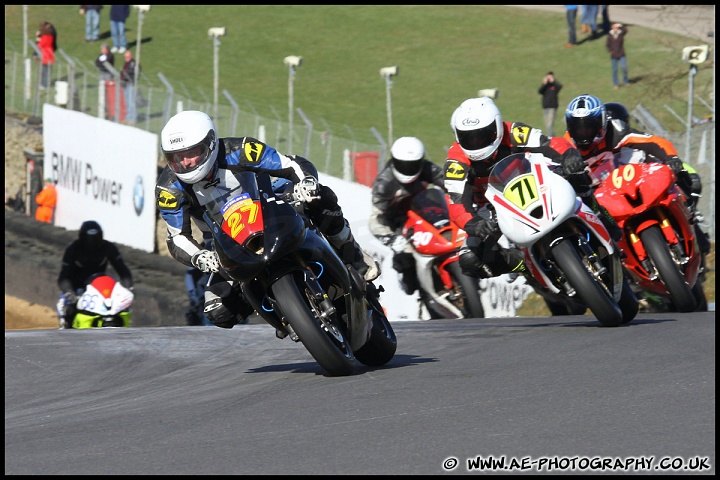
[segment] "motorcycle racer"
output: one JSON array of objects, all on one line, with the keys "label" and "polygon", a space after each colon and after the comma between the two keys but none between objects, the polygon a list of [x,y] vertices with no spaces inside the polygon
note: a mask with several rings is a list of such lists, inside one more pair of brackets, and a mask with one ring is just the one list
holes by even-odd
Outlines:
[{"label": "motorcycle racer", "polygon": [[411,294],[419,288],[415,262],[412,252],[412,247],[400,233],[407,218],[413,197],[422,190],[437,187],[445,191],[443,170],[440,166],[425,158],[425,146],[418,138],[407,136],[397,139],[392,145],[389,159],[374,181],[372,187],[372,208],[369,223],[369,231],[384,244],[394,249],[393,268],[400,274],[402,287],[406,294]]},{"label": "motorcycle racer", "polygon": [[444,184],[451,197],[450,218],[468,233],[468,237],[460,252],[460,264],[464,274],[481,278],[489,278],[526,270],[518,250],[502,248],[498,243],[501,234],[494,216],[480,210],[487,202],[485,195],[490,171],[496,163],[510,154],[524,152],[539,152],[561,165],[561,174],[566,177],[579,193],[587,190],[591,181],[580,153],[565,139],[558,137],[548,137],[540,130],[520,122],[504,122],[497,106],[490,97],[468,98],[453,112],[450,123],[456,140],[449,149],[444,168]]},{"label": "motorcycle racer", "polygon": [[644,133],[630,127],[628,110],[621,104],[614,102],[604,103],[596,96],[584,94],[573,99],[568,105],[565,115],[567,127],[564,138],[573,143],[580,152],[583,159],[588,160],[603,152],[618,152],[625,147],[645,151],[647,161],[663,163],[669,166],[676,175],[678,184],[685,194],[688,206],[695,215],[694,227],[699,245],[704,255],[709,252],[710,246],[708,235],[699,228],[699,220],[703,217],[697,210],[697,203],[701,195],[702,185],[699,175],[692,167],[681,160],[673,144],[667,139],[661,136]]},{"label": "motorcycle racer", "polygon": [[57,304],[57,309],[61,329],[72,328],[73,320],[77,312],[76,304],[80,293],[85,289],[87,281],[92,275],[105,272],[109,263],[114,268],[120,278],[120,282],[124,287],[131,289],[133,285],[132,275],[116,245],[107,240],[103,239],[103,230],[97,221],[89,220],[82,223],[78,233],[78,238],[65,249],[62,259],[62,264],[57,283],[62,293]]},{"label": "motorcycle racer", "polygon": [[[192,236],[191,219],[203,233],[209,229],[202,219],[205,204],[212,201],[212,190],[226,188],[226,181],[232,176],[231,169],[259,169],[269,172],[272,176],[286,178],[294,183],[294,194],[305,204],[305,212],[326,236],[344,262],[351,264],[370,282],[380,275],[380,266],[356,242],[334,192],[317,181],[317,169],[309,160],[297,155],[286,155],[252,137],[233,137],[219,138],[216,127],[208,115],[199,111],[184,111],[170,118],[161,133],[161,150],[167,164],[158,179],[155,190],[157,202],[161,215],[167,224],[168,236],[166,240],[171,256],[186,266],[193,266],[205,273],[220,273],[221,267],[216,252],[202,248]],[[213,275],[205,294],[204,314],[217,327],[230,328],[244,321],[254,310],[244,299],[236,295],[219,296],[211,291],[212,286],[221,282],[229,282],[221,275]]]}]

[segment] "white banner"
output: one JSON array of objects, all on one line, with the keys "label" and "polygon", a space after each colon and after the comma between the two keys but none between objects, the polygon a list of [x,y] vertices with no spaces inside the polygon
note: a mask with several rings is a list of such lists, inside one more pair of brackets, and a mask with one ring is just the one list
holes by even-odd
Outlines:
[{"label": "white banner", "polygon": [[59,195],[55,215],[55,225],[70,230],[78,230],[85,220],[96,220],[103,228],[104,238],[113,242],[149,252],[154,250],[156,211],[154,196],[159,150],[157,135],[140,129],[111,122],[79,112],[44,104],[43,109],[44,175],[55,183]]}]

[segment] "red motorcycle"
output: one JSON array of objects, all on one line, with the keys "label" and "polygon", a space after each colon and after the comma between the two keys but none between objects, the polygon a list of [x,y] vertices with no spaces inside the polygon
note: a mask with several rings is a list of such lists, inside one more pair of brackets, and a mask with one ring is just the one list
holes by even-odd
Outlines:
[{"label": "red motorcycle", "polygon": [[643,160],[642,152],[630,150],[615,154],[605,152],[589,160],[592,178],[599,184],[594,194],[599,203],[608,210],[623,231],[623,236],[618,245],[624,253],[623,264],[638,288],[637,295],[645,298],[644,306],[648,308],[659,300],[670,310],[685,312],[708,309],[700,277],[702,256],[696,240],[692,219],[692,213],[686,204],[684,192],[677,186],[675,173],[663,163],[634,163]]},{"label": "red motorcycle", "polygon": [[432,319],[449,318],[484,318],[484,311],[480,297],[478,280],[463,274],[459,262],[458,252],[467,235],[463,230],[450,220],[448,205],[449,199],[441,189],[430,187],[414,195],[402,233],[403,237],[412,244],[420,292],[420,300],[427,310]]}]

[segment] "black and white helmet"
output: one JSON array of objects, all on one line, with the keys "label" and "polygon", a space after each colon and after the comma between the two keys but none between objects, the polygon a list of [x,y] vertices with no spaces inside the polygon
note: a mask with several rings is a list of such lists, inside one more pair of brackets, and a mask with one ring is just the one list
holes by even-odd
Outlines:
[{"label": "black and white helmet", "polygon": [[[212,121],[208,115],[199,111],[183,111],[170,118],[161,133],[161,147],[163,155],[168,165],[181,181],[191,184],[197,183],[209,174],[216,162],[218,153],[218,137],[216,129]],[[182,161],[190,151],[199,158],[193,167],[184,167]]]},{"label": "black and white helmet", "polygon": [[396,179],[401,183],[408,184],[416,180],[420,175],[423,165],[425,153],[425,149],[423,144],[417,137],[401,137],[394,142],[391,148],[391,159],[392,171]]}]

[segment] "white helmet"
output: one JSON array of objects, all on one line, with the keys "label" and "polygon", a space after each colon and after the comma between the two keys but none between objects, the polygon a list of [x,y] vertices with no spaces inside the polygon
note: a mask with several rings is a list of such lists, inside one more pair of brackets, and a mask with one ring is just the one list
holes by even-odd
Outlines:
[{"label": "white helmet", "polygon": [[421,172],[424,160],[425,150],[423,143],[418,139],[414,137],[401,137],[394,142],[391,149],[391,157],[392,171],[395,177],[400,183],[407,184],[411,183],[419,177]]},{"label": "white helmet", "polygon": [[[191,184],[197,183],[208,175],[216,162],[218,153],[218,136],[214,124],[208,115],[199,111],[183,111],[170,118],[161,133],[161,147],[163,155],[169,166],[181,181]],[[189,167],[183,166],[183,159],[190,156],[199,157],[194,166]],[[194,149],[198,149],[190,155],[185,153]]]},{"label": "white helmet", "polygon": [[456,139],[463,151],[471,161],[479,161],[489,159],[495,152],[503,139],[503,121],[500,111],[489,97],[467,99],[456,109],[451,118],[451,126],[455,134]]}]

